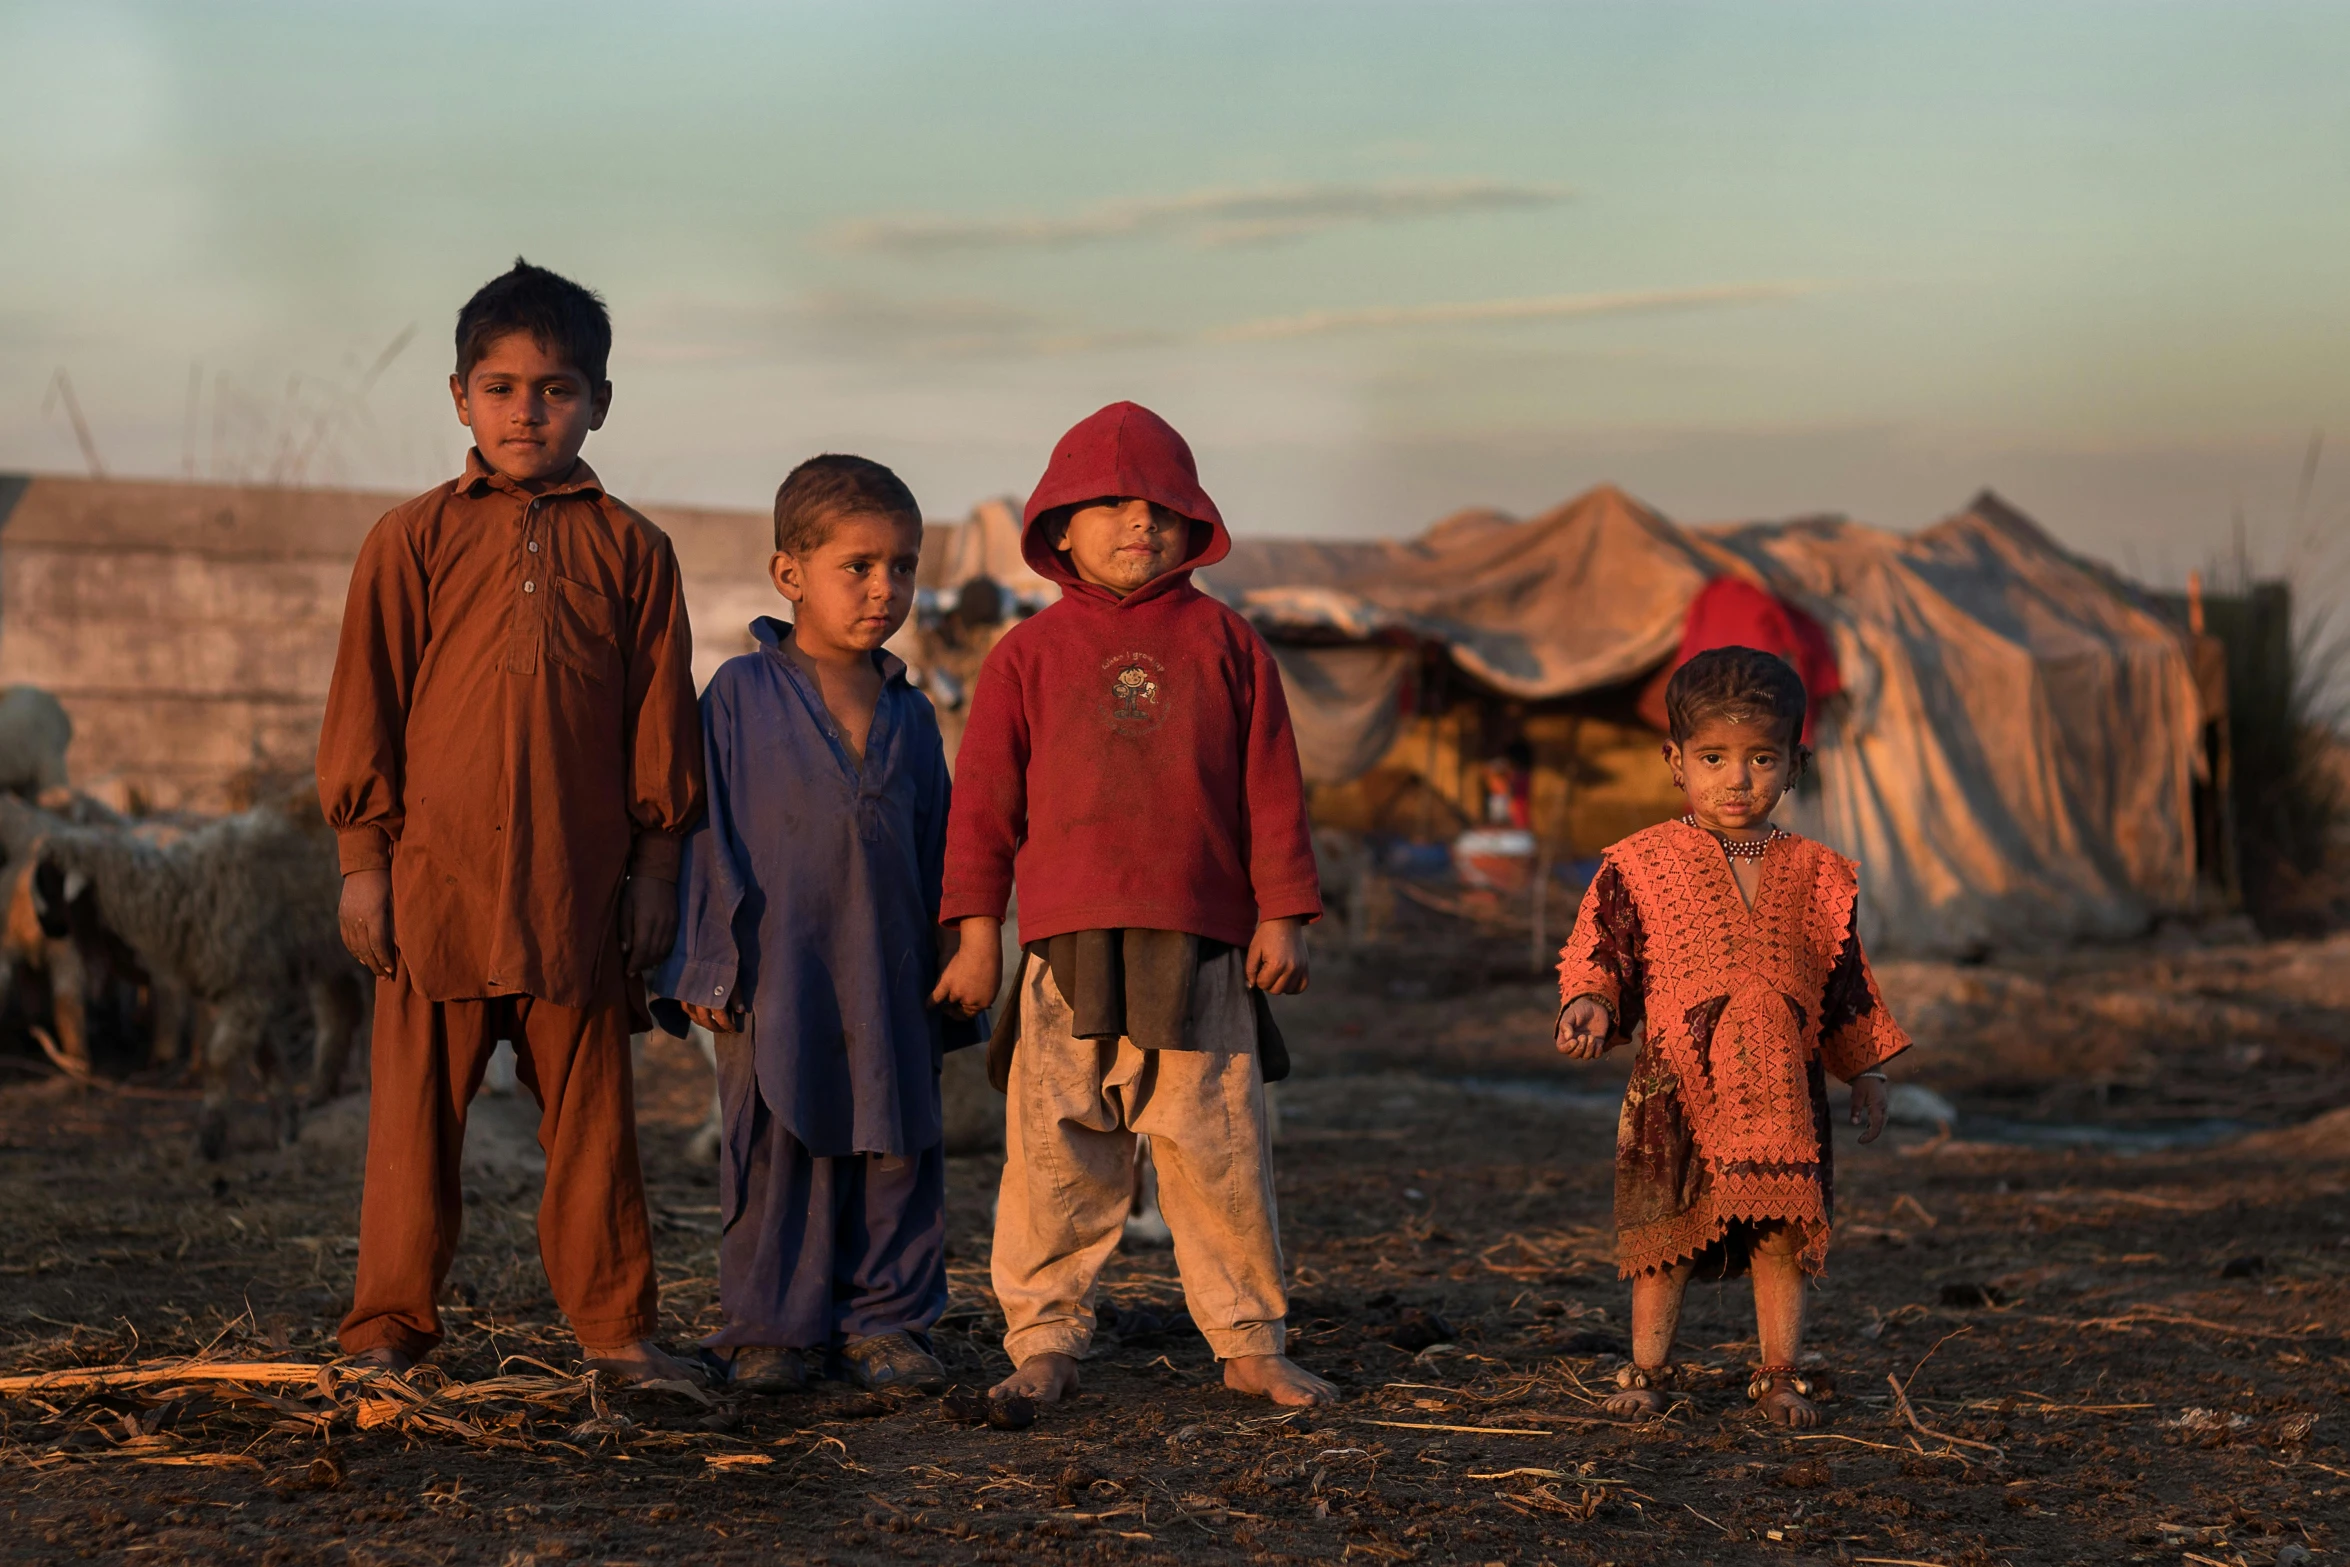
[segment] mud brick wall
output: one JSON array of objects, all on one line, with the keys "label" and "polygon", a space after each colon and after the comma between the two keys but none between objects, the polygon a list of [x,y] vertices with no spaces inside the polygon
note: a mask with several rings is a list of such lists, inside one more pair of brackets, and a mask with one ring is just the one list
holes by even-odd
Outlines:
[{"label": "mud brick wall", "polygon": [[[129,788],[151,808],[214,811],[230,807],[255,777],[297,777],[310,771],[352,564],[367,530],[402,496],[372,492],[0,475],[0,684],[33,684],[58,694],[76,724],[69,765],[76,786]],[[647,508],[676,543],[697,636],[698,677],[744,647],[743,624],[777,605],[765,576],[772,532],[767,516],[751,511]]]}]

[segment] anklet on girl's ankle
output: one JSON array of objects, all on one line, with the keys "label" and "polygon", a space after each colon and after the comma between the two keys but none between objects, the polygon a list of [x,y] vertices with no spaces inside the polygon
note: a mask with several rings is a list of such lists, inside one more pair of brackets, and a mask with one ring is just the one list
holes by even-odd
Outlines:
[{"label": "anklet on girl's ankle", "polygon": [[1668,1363],[1656,1367],[1644,1368],[1634,1364],[1627,1364],[1617,1372],[1615,1379],[1618,1388],[1625,1391],[1667,1391],[1678,1383],[1678,1367]]},{"label": "anklet on girl's ankle", "polygon": [[1812,1380],[1802,1375],[1797,1367],[1791,1365],[1759,1367],[1751,1377],[1747,1392],[1750,1402],[1758,1402],[1782,1386],[1799,1397],[1810,1399],[1816,1390]]}]

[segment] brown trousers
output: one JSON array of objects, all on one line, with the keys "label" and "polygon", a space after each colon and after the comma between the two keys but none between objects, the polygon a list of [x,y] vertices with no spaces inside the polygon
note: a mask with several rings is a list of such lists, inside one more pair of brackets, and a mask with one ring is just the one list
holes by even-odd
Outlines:
[{"label": "brown trousers", "polygon": [[435,1299],[454,1256],[462,1228],[461,1152],[466,1115],[497,1041],[513,1042],[519,1079],[542,1105],[539,1140],[548,1162],[538,1219],[541,1259],[556,1298],[583,1346],[608,1349],[652,1336],[657,1297],[634,1118],[629,1009],[621,1000],[583,1011],[524,996],[435,1003],[418,996],[404,977],[378,981],[372,1048],[372,1088],[355,1300],[339,1331],[346,1354],[388,1345],[411,1357],[428,1352],[443,1337]]},{"label": "brown trousers", "polygon": [[1119,1242],[1131,1201],[1135,1137],[1148,1135],[1188,1311],[1219,1359],[1283,1352],[1287,1308],[1263,1089],[1255,1054],[1255,1014],[1245,986],[1243,954],[1236,948],[1201,966],[1192,1005],[1198,1049],[1142,1051],[1128,1038],[1097,1040],[1074,1036],[1070,1011],[1045,962],[1026,959],[1014,1004],[1021,1008],[1019,1042],[1010,1064],[1005,1153],[991,1266],[992,1283],[1007,1319],[1005,1348],[1016,1364],[1050,1351],[1083,1358],[1091,1344],[1097,1274]]}]

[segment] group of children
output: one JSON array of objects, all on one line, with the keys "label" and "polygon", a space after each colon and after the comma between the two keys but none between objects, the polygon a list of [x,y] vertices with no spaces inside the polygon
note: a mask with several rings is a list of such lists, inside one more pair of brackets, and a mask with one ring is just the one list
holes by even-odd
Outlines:
[{"label": "group of children", "polygon": [[[1025,508],[1023,557],[1062,594],[993,647],[977,682],[952,780],[932,708],[885,646],[911,610],[923,528],[915,497],[879,462],[830,454],[799,464],[776,494],[771,582],[791,606],[694,696],[688,621],[670,541],[603,488],[578,453],[609,411],[609,318],[592,292],[520,260],[460,311],[451,395],[475,442],[464,475],[392,511],[370,533],[355,567],[319,752],[320,798],[340,841],[344,940],[379,981],[356,1295],[340,1339],[358,1365],[404,1370],[442,1337],[435,1301],[462,1224],[458,1160],[467,1108],[500,1039],[542,1107],[541,1257],[590,1367],[627,1379],[722,1377],[743,1393],[785,1393],[828,1373],[870,1388],[944,1388],[927,1332],[946,1308],[942,1056],[985,1038],[991,1079],[1008,1097],[991,1272],[1013,1370],[994,1391],[1049,1402],[1073,1392],[1094,1331],[1093,1288],[1127,1217],[1136,1137],[1148,1136],[1189,1311],[1236,1390],[1295,1406],[1335,1400],[1335,1387],[1293,1363],[1263,1085],[1288,1067],[1265,997],[1303,990],[1320,890],[1280,669],[1248,623],[1192,583],[1231,543],[1181,435],[1135,403],[1104,407],[1061,438]],[[1851,863],[1769,822],[1802,766],[1803,685],[1776,657],[1740,649],[1698,655],[1671,681],[1668,759],[1691,813],[1611,849],[1562,956],[1558,1048],[1577,1057],[1640,1040],[1619,1134],[1618,1203],[1634,1348],[1611,1408],[1633,1418],[1667,1407],[1679,1295],[1689,1278],[1753,1271],[1763,1363],[1749,1395],[1783,1424],[1817,1421],[1799,1359],[1804,1277],[1823,1261],[1830,1217],[1827,1071],[1853,1082],[1852,1119],[1882,1128],[1884,1060],[1904,1047],[1860,956]],[[691,1366],[655,1343],[655,1281],[635,1136],[629,1038],[658,1017],[715,1034],[722,1124],[719,1328]],[[1020,945],[1005,1001],[1001,923],[1017,890]]]}]

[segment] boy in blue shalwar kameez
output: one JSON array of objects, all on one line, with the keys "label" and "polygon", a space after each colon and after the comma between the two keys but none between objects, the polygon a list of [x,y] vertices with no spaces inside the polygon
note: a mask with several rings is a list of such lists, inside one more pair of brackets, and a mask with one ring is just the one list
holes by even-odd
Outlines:
[{"label": "boy in blue shalwar kameez", "polygon": [[932,1010],[941,958],[938,915],[950,783],[934,711],[883,646],[911,607],[922,525],[914,497],[889,469],[858,457],[818,456],[794,470],[776,495],[773,582],[796,607],[793,624],[763,616],[750,627],[759,649],[725,663],[702,695],[709,814],[685,845],[678,944],[652,986],[716,1035],[722,1120],[720,1294],[727,1324],[707,1341],[744,1392],[796,1390],[831,1350],[858,1385],[943,1388],[944,1374],[923,1336],[945,1308],[943,1116],[938,1075],[943,1051],[979,1037],[969,1019]]}]

